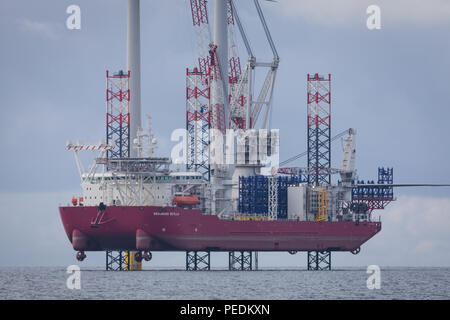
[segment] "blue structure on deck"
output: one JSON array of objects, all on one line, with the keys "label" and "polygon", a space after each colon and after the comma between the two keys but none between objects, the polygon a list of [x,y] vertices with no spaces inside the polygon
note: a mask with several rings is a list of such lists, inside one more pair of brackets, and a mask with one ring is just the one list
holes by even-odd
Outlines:
[{"label": "blue structure on deck", "polygon": [[356,181],[361,186],[355,186],[352,190],[352,199],[350,207],[352,211],[362,214],[371,214],[373,210],[384,209],[390,202],[395,200],[393,193],[393,168],[378,168],[378,181],[376,186],[370,185],[376,183],[373,181],[367,181],[368,186],[361,185],[365,181]]},{"label": "blue structure on deck", "polygon": [[386,168],[386,169],[382,167],[381,169],[379,166],[378,171],[378,184],[385,184],[383,183],[389,184],[393,184],[393,168]]},{"label": "blue structure on deck", "polygon": [[[240,213],[250,214],[267,215],[268,213],[268,176],[259,176],[239,177],[239,198],[238,209]],[[278,210],[277,219],[283,219],[287,218],[287,207],[288,203],[287,198],[287,194],[288,186],[303,183],[307,183],[307,177],[303,175],[292,175],[288,176],[280,176],[276,177],[278,186]]]},{"label": "blue structure on deck", "polygon": [[[360,186],[352,188],[352,196],[353,200],[378,199],[393,199],[393,187],[388,185],[393,184],[393,168],[378,168],[378,179],[377,184],[386,184],[386,186]],[[367,181],[367,184],[375,184],[375,181]],[[358,184],[364,184],[364,181],[357,181]]]},{"label": "blue structure on deck", "polygon": [[250,176],[248,177],[239,177],[239,212],[249,214],[263,214],[268,212],[268,181],[267,177],[263,176]]}]

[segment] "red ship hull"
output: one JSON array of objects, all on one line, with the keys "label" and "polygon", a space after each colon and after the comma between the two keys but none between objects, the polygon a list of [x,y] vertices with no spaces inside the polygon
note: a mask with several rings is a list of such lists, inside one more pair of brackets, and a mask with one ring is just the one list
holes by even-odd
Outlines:
[{"label": "red ship hull", "polygon": [[97,207],[59,207],[60,215],[67,235],[75,250],[84,251],[128,250],[175,251],[197,250],[202,251],[236,251],[240,250],[257,251],[351,251],[355,250],[381,230],[381,222],[349,222],[277,221],[246,221],[221,219],[214,215],[203,215],[199,210],[174,207],[142,206],[144,207],[116,206],[107,207],[105,211],[99,211]]}]

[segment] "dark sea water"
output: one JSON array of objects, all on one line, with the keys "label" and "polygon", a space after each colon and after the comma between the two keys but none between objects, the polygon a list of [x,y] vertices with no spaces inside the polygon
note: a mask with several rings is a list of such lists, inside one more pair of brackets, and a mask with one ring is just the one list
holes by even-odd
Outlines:
[{"label": "dark sea water", "polygon": [[65,282],[69,276],[64,267],[57,268],[39,267],[0,268],[0,299],[193,299],[197,300],[208,299],[367,299],[450,299],[450,268],[381,268],[381,288],[369,290],[366,284],[368,276],[365,268],[342,268],[331,271],[282,270],[238,271],[205,271],[189,272],[178,270],[150,270],[130,272],[114,272],[95,269],[81,269],[81,289],[68,289]]}]

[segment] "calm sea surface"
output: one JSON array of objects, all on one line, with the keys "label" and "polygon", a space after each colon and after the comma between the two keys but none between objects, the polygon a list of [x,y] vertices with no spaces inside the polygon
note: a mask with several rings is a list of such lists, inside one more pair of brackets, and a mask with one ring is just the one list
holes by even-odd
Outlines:
[{"label": "calm sea surface", "polygon": [[96,269],[81,269],[81,290],[72,290],[67,288],[66,281],[69,275],[65,268],[29,267],[9,268],[0,268],[0,299],[196,299],[350,299],[450,299],[450,268],[381,268],[381,289],[367,290],[366,282],[369,275],[364,268],[343,268],[332,271],[317,272],[301,270],[267,270],[240,272],[219,271],[197,272],[154,270],[131,272],[108,272]]}]

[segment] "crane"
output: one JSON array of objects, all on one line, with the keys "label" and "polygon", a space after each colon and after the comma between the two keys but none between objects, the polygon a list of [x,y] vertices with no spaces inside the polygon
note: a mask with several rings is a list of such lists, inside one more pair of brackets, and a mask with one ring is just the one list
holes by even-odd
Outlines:
[{"label": "crane", "polygon": [[[280,59],[258,0],[253,1],[273,55],[273,61],[258,61],[255,56],[233,0],[227,0],[228,46],[228,64],[227,68],[228,80],[228,89],[223,85],[223,92],[227,93],[228,99],[221,98],[225,105],[229,103],[229,110],[226,116],[228,120],[226,124],[227,128],[240,129],[248,129],[255,128],[259,118],[261,123],[261,128],[266,128],[271,107],[275,80]],[[209,19],[206,0],[190,0],[190,6],[195,34],[199,71],[205,75],[210,73],[214,66],[215,52],[216,48],[210,45],[213,43],[209,23]],[[245,46],[248,56],[247,63],[242,71],[234,30],[236,24]],[[254,97],[254,76],[256,67],[269,68],[256,100]]]}]

